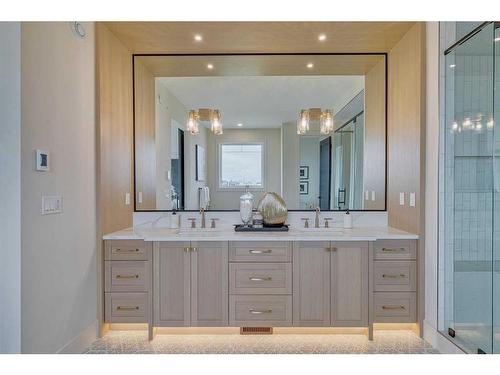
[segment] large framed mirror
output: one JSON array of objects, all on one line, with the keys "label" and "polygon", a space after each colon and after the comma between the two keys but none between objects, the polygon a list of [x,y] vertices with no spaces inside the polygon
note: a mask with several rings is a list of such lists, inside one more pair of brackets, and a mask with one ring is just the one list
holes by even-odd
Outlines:
[{"label": "large framed mirror", "polygon": [[349,54],[134,55],[135,211],[198,210],[202,208],[219,211],[238,210],[240,196],[247,190],[253,193],[257,200],[264,192],[273,191],[283,196],[289,210],[369,210],[384,211],[386,207],[386,128],[387,54]]}]

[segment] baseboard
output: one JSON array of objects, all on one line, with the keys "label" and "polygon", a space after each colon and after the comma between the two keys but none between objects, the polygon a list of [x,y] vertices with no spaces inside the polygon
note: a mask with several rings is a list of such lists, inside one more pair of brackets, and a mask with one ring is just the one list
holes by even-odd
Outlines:
[{"label": "baseboard", "polygon": [[436,328],[431,325],[424,319],[424,340],[430,344],[442,354],[464,354],[466,353],[437,331]]},{"label": "baseboard", "polygon": [[96,320],[83,330],[75,337],[72,339],[65,345],[57,351],[57,354],[80,354],[84,352],[98,337],[98,321]]}]

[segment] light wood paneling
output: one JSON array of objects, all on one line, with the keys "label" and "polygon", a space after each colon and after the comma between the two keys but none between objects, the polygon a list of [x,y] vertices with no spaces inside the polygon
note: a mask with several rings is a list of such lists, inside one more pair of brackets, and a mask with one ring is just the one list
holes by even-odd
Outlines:
[{"label": "light wood paneling", "polygon": [[[287,55],[237,56],[151,56],[137,57],[135,61],[139,61],[156,77],[185,77],[208,76],[287,76],[328,75],[364,75],[371,70],[384,58],[380,55]],[[210,70],[206,68],[208,63],[213,64],[214,68]],[[308,63],[314,63],[314,69],[307,68]]]},{"label": "light wood paneling", "polygon": [[99,133],[98,138],[98,158],[99,162],[98,175],[98,201],[100,232],[103,234],[130,227],[132,222],[133,205],[125,205],[125,194],[130,193],[133,197],[133,177],[132,173],[133,157],[132,147],[133,139],[132,60],[131,54],[121,42],[102,24],[97,23],[97,64]]},{"label": "light wood paneling", "polygon": [[[388,52],[415,23],[411,22],[107,22],[106,24],[133,53],[223,53],[246,52],[367,52]],[[194,42],[194,34],[200,34],[203,38],[203,42]],[[322,42],[318,41],[319,33],[324,33],[327,38]]]},{"label": "light wood paneling", "polygon": [[[365,141],[364,148],[363,179],[363,209],[383,209],[385,205],[385,171],[386,123],[386,85],[385,59],[381,59],[365,76],[365,122],[364,137]],[[371,201],[371,191],[375,191],[375,201]],[[365,191],[369,190],[369,199],[365,199]]]},{"label": "light wood paneling", "polygon": [[[135,103],[135,164],[136,170],[141,172],[136,174],[135,196],[137,209],[144,210],[156,210],[156,172],[155,117],[156,113],[155,106],[155,81],[153,76],[149,70],[140,62],[136,60],[134,69],[135,91],[134,97]],[[139,200],[140,195],[142,197],[140,202]]]},{"label": "light wood paneling", "polygon": [[[394,227],[414,233],[420,233],[423,203],[422,188],[424,176],[420,173],[425,164],[423,160],[424,154],[424,100],[424,61],[423,56],[424,52],[423,45],[425,41],[424,34],[424,27],[420,23],[415,25],[389,53],[388,128],[388,204],[389,224]],[[416,194],[416,207],[409,207],[409,195],[412,191]],[[401,206],[399,202],[399,192],[405,193],[405,205]]]}]

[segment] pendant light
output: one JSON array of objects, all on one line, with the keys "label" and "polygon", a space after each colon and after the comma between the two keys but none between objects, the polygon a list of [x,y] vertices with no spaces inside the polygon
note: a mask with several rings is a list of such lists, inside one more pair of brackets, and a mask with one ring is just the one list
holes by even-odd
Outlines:
[{"label": "pendant light", "polygon": [[333,130],[333,116],[331,110],[326,110],[322,112],[320,120],[320,130],[321,134],[326,134],[324,135],[330,134]]},{"label": "pendant light", "polygon": [[188,116],[186,128],[189,133],[193,135],[197,135],[199,132],[198,116],[197,111],[193,110],[188,111]]},{"label": "pendant light", "polygon": [[219,135],[223,134],[223,132],[221,120],[221,116],[219,110],[213,110],[211,116],[211,130],[215,135]]},{"label": "pendant light", "polygon": [[297,134],[302,135],[306,134],[307,131],[309,131],[309,111],[307,110],[301,110],[299,114],[299,118],[297,124]]}]

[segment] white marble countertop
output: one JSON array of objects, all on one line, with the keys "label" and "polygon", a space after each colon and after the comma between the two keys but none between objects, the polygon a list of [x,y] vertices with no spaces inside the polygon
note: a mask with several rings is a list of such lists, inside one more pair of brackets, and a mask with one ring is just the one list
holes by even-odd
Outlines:
[{"label": "white marble countertop", "polygon": [[160,227],[154,228],[149,227],[139,228],[129,228],[102,236],[104,240],[114,240],[141,239],[147,241],[370,241],[392,239],[418,239],[418,235],[410,233],[390,227],[356,227],[352,229],[330,228],[332,229],[296,229],[292,228],[287,232],[257,232],[251,233],[239,232],[235,232],[233,228],[203,229],[191,230],[186,228],[178,229],[173,229]]}]

